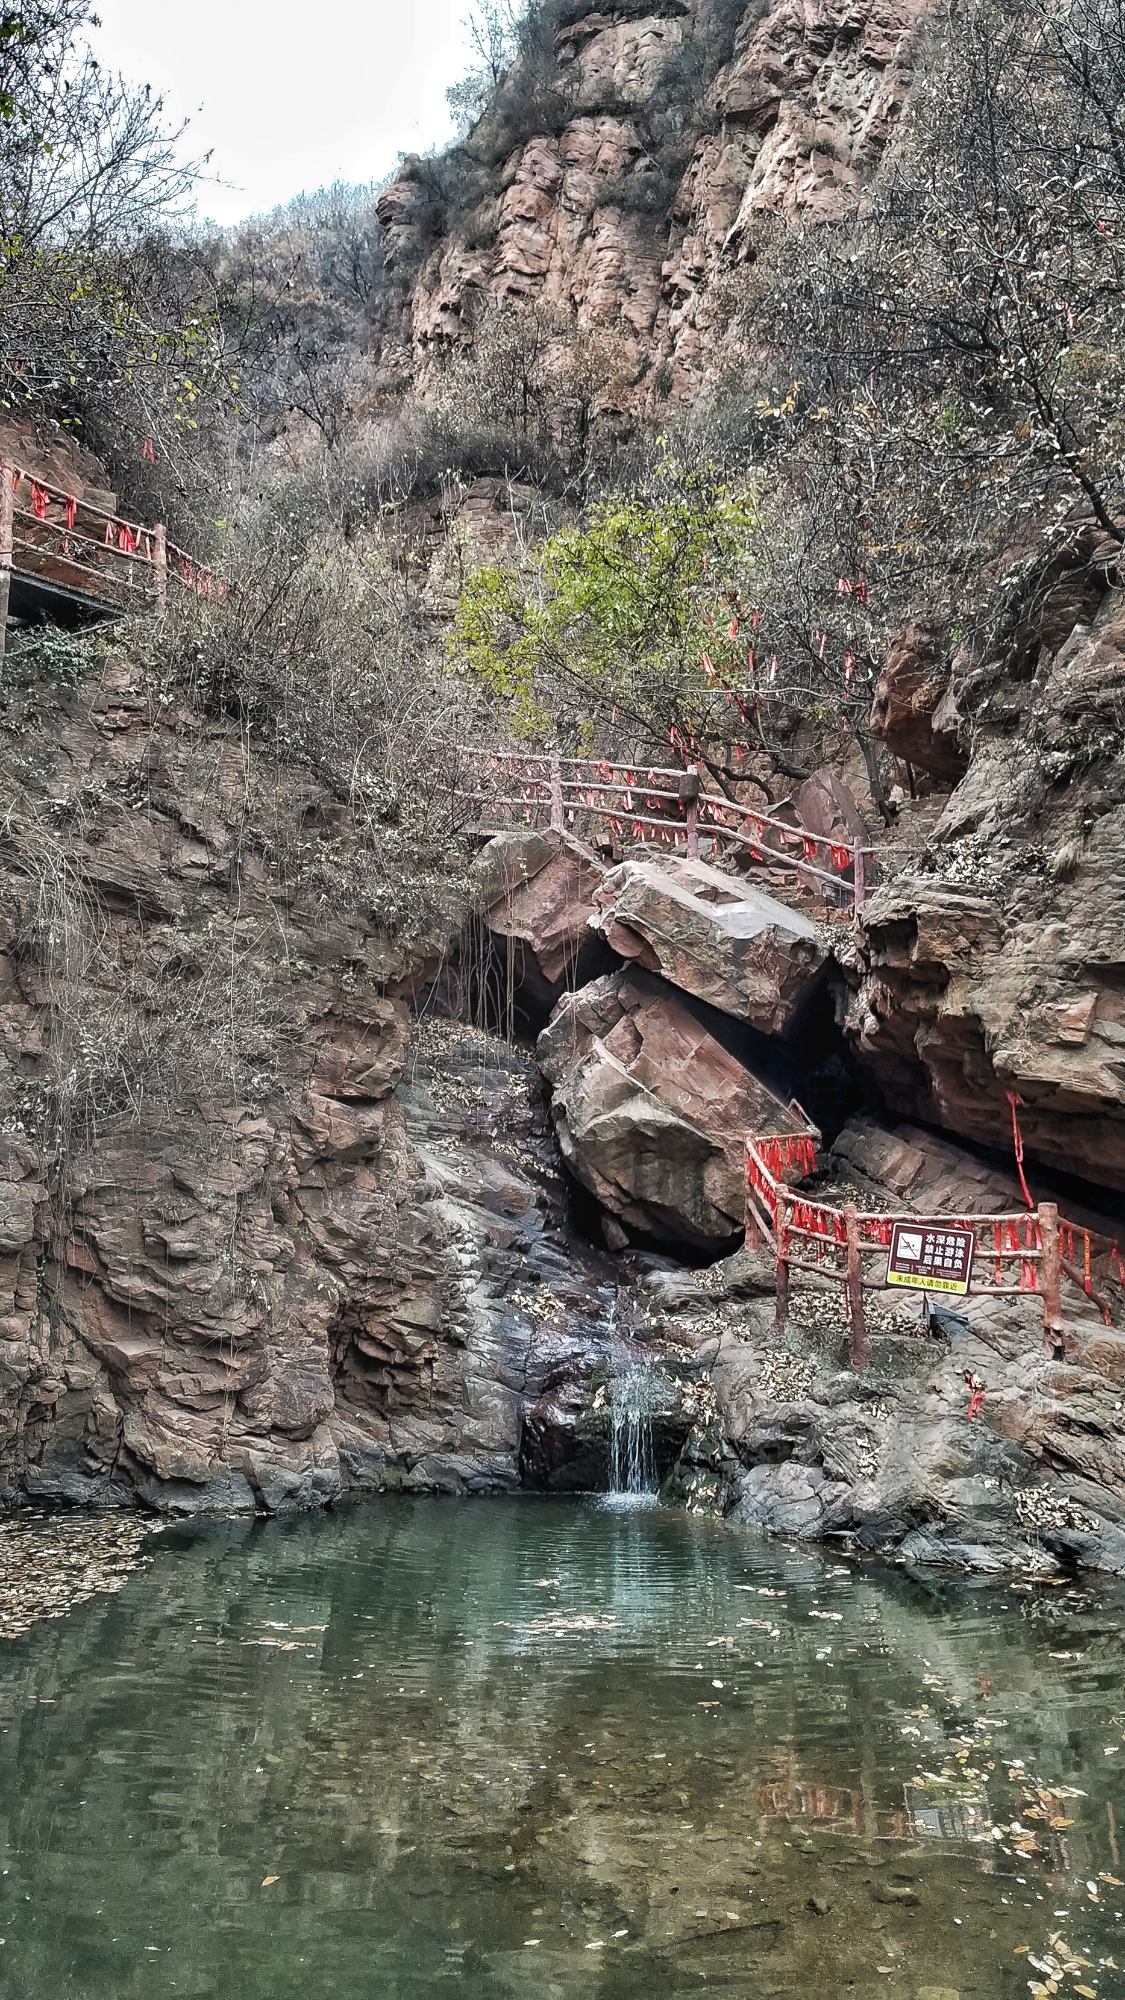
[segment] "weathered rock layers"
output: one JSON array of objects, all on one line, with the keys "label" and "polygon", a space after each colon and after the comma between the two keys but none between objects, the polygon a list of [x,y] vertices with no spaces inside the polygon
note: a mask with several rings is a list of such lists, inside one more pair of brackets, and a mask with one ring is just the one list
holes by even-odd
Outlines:
[{"label": "weathered rock layers", "polygon": [[[688,400],[723,370],[726,324],[721,279],[750,249],[757,218],[784,214],[809,222],[837,218],[855,205],[863,181],[878,162],[902,105],[922,0],[779,0],[765,10],[749,5],[736,30],[730,59],[715,71],[718,10],[698,0],[616,6],[575,8],[556,35],[554,77],[541,94],[555,127],[506,143],[497,113],[490,114],[469,144],[470,155],[502,157],[475,212],[453,219],[443,211],[424,162],[409,157],[379,201],[389,267],[410,279],[404,318],[384,344],[384,366],[425,381],[433,358],[467,337],[478,301],[538,302],[560,309],[579,329],[614,332],[619,365],[602,393],[603,414],[661,408],[670,397]],[[681,135],[689,124],[699,133],[685,161]]]},{"label": "weathered rock layers", "polygon": [[236,733],[114,667],[70,698],[43,693],[29,718],[35,759],[7,755],[11,808],[0,853],[0,1054],[4,1125],[0,1159],[0,1494],[105,1504],[276,1510],[321,1504],[346,1491],[404,1484],[459,1490],[517,1485],[522,1414],[568,1355],[581,1357],[604,1310],[597,1261],[565,1249],[560,1185],[534,1065],[485,1037],[441,1042],[439,1026],[412,1034],[406,1004],[456,936],[466,906],[442,856],[429,872],[418,855],[374,853],[330,794],[295,770],[251,766]]},{"label": "weathered rock layers", "polygon": [[1023,552],[1028,612],[983,663],[935,627],[909,627],[891,649],[876,697],[874,722],[891,748],[930,775],[932,790],[915,808],[906,803],[887,858],[888,881],[866,904],[852,945],[838,954],[847,980],[844,1024],[885,1105],[970,1139],[999,1147],[1010,1144],[1012,1092],[1030,1159],[1110,1191],[1125,1192],[1125,738],[1121,726],[1125,678],[1125,600],[1112,547],[1078,533],[1059,553]]}]

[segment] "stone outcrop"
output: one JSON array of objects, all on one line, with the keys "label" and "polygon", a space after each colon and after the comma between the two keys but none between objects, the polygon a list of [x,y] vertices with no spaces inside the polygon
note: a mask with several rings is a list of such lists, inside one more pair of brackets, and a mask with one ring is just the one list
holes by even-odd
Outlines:
[{"label": "stone outcrop", "polygon": [[548,829],[500,834],[490,841],[475,861],[473,871],[476,901],[491,937],[511,942],[511,980],[527,989],[528,996],[537,1006],[550,1008],[563,989],[593,975],[599,958],[590,929],[597,894],[606,870],[589,847],[564,832]]},{"label": "stone outcrop", "polygon": [[[1041,919],[1019,922],[997,897],[952,891],[925,880],[905,882],[876,894],[865,907],[847,972],[859,981],[846,1013],[860,1056],[867,1059],[883,1101],[901,1114],[935,1123],[960,1136],[998,1147],[1011,1145],[1010,1090],[1020,1098],[1019,1122],[1029,1154],[1053,1170],[1063,1169],[1096,1186],[1125,1190],[1125,1018],[1121,989],[1121,947],[1111,929],[1099,929],[1090,949],[1076,932],[1081,915],[1076,909],[1068,925]],[[1090,915],[1121,900],[1108,869]]]},{"label": "stone outcrop", "polygon": [[[1034,1303],[969,1301],[969,1321],[951,1338],[873,1340],[870,1368],[860,1377],[843,1370],[831,1348],[803,1341],[799,1329],[779,1355],[766,1330],[767,1308],[749,1309],[760,1330],[749,1339],[728,1330],[702,1350],[723,1416],[724,1444],[715,1451],[723,1507],[731,1518],[799,1539],[825,1540],[896,1555],[901,1560],[983,1570],[1039,1570],[1074,1561],[1125,1573],[1125,1466],[1118,1410],[1124,1344],[1118,1335],[1109,1368],[1087,1344],[1071,1363],[1043,1360]],[[966,1369],[987,1385],[980,1416],[968,1422]],[[1090,1321],[1085,1340],[1097,1342],[1096,1324]]]},{"label": "stone outcrop", "polygon": [[254,766],[251,805],[245,747],[231,731],[112,665],[72,695],[6,688],[7,722],[35,732],[35,766],[7,763],[8,812],[0,870],[0,1496],[161,1509],[279,1510],[321,1504],[344,1492],[396,1485],[461,1490],[517,1486],[523,1413],[555,1379],[593,1366],[610,1274],[566,1237],[558,1162],[534,1063],[488,1038],[411,1022],[409,1005],[457,936],[469,900],[446,856],[371,849],[332,794],[301,771]]},{"label": "stone outcrop", "polygon": [[896,756],[925,772],[954,783],[964,775],[970,759],[951,691],[952,672],[944,630],[939,626],[914,623],[894,637],[876,687],[871,717],[872,730]]},{"label": "stone outcrop", "polygon": [[[470,337],[477,302],[540,303],[583,331],[613,334],[616,358],[599,395],[599,414],[610,423],[696,395],[709,379],[738,363],[721,297],[722,281],[739,259],[751,256],[757,219],[783,213],[804,223],[839,219],[854,208],[861,188],[882,155],[903,103],[922,0],[776,0],[766,9],[747,7],[725,62],[713,10],[684,0],[662,0],[658,6],[576,10],[556,35],[554,75],[536,85],[551,116],[542,129],[520,138],[500,103],[491,108],[469,142],[475,158],[491,163],[477,207],[467,216],[447,217],[427,163],[410,155],[379,200],[388,267],[409,282],[403,315],[384,333],[382,359],[388,378],[405,370],[425,384],[435,359]],[[686,128],[699,133],[685,165],[681,136]]]},{"label": "stone outcrop", "polygon": [[658,861],[630,860],[615,869],[594,893],[598,929],[617,953],[662,976],[672,984],[768,1034],[785,1034],[808,1001],[829,957],[828,943],[813,921],[770,896],[698,860],[679,858]]},{"label": "stone outcrop", "polygon": [[0,461],[16,466],[93,507],[114,511],[118,497],[109,486],[109,475],[104,464],[72,435],[38,427],[27,420],[6,416],[0,423]]},{"label": "stone outcrop", "polygon": [[797,1131],[802,1122],[716,1040],[668,985],[642,972],[631,970],[610,975],[563,999],[538,1044],[539,1063],[552,1086],[552,1112],[563,1157],[577,1178],[596,1195],[603,1207],[641,1233],[700,1243],[722,1241],[741,1229],[744,1212],[744,1138],[748,1131]]},{"label": "stone outcrop", "polygon": [[[1108,1326],[1077,1285],[1064,1286],[1065,1358],[1044,1355],[1039,1299],[973,1295],[924,1314],[918,1295],[866,1294],[870,1355],[862,1373],[850,1370],[841,1286],[796,1272],[785,1327],[779,1333],[761,1262],[741,1253],[712,1268],[702,1283],[680,1285],[658,1338],[693,1353],[712,1395],[711,1409],[700,1413],[665,1489],[668,1499],[788,1537],[871,1550],[917,1565],[1031,1574],[1074,1563],[1125,1573],[1125,1434],[1121,1422],[1121,1385],[1125,1378],[1125,1333]],[[1015,1180],[917,1127],[884,1128],[863,1116],[846,1125],[829,1155],[829,1201],[942,1213],[999,1211],[1019,1205]],[[970,1419],[968,1373],[984,1388],[983,1403]]]},{"label": "stone outcrop", "polygon": [[[1125,682],[1125,599],[1112,549],[1093,534],[1076,534],[1059,550],[1012,550],[1003,577],[1001,636],[991,656],[979,661],[962,645],[941,665],[938,638],[930,632],[924,652],[945,692],[932,718],[957,716],[957,742],[971,744],[971,758],[943,801],[926,800],[922,834],[913,834],[915,808],[905,803],[895,835],[894,877],[864,905],[852,944],[838,951],[847,987],[844,1022],[873,1087],[890,1110],[994,1147],[1011,1147],[1010,1093],[1014,1093],[1029,1159],[1117,1193],[1125,1190],[1125,750],[1121,729],[1121,690]],[[890,743],[896,740],[893,655],[873,717]],[[897,660],[923,658],[919,643],[902,641]],[[927,744],[914,745],[939,770],[933,729]]]}]

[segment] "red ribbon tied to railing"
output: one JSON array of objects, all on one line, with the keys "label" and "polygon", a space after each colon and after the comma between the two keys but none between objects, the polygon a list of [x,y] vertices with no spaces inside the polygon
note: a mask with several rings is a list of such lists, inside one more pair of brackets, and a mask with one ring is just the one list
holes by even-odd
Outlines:
[{"label": "red ribbon tied to railing", "polygon": [[1009,1090],[1006,1095],[1011,1111],[1011,1116],[1014,1154],[1021,1187],[1025,1201],[1030,1210],[1035,1206],[1027,1184],[1023,1168],[1024,1146],[1016,1109],[1023,1101],[1016,1092]]},{"label": "red ribbon tied to railing", "polygon": [[47,491],[36,482],[32,480],[30,490],[31,512],[36,519],[42,520],[46,518],[49,497]]}]

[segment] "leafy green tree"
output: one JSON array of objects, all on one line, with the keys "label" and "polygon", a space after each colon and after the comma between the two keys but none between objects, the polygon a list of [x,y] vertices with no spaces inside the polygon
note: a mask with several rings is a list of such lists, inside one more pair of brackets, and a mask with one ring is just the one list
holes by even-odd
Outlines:
[{"label": "leafy green tree", "polygon": [[449,643],[450,659],[503,703],[518,729],[584,743],[609,726],[647,746],[672,744],[683,750],[738,734],[738,721],[722,722],[724,680],[741,671],[746,648],[739,622],[748,546],[756,510],[752,492],[665,463],[655,491],[607,498],[591,506],[582,524],[563,528],[526,557],[483,563],[470,573],[461,593]]}]

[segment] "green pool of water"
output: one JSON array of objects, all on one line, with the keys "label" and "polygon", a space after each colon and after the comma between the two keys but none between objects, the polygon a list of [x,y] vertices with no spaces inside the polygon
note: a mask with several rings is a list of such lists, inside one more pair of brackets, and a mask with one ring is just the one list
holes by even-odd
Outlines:
[{"label": "green pool of water", "polygon": [[292,1522],[208,1524],[159,1536],[151,1566],[125,1587],[0,1647],[0,1986],[4,2000],[117,2000],[117,1996],[216,1996],[216,2000],[489,2000],[763,1995],[1016,1996],[1035,1989],[1125,1994],[1125,1956],[1123,1594],[1103,1587],[967,1588],[784,1548],[726,1526],[656,1509],[617,1511],[592,1503],[391,1501]]}]

